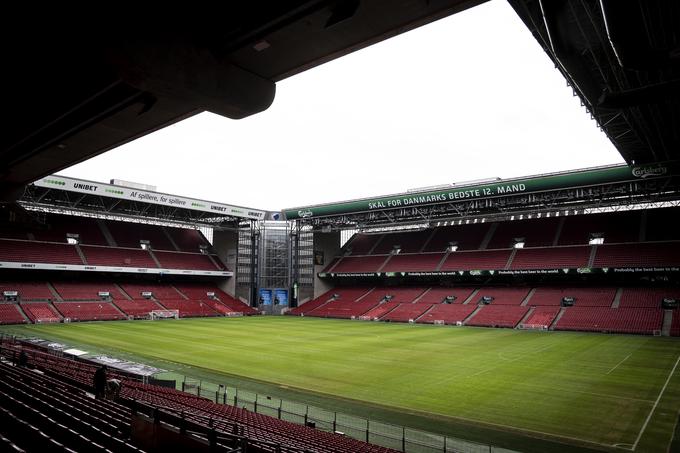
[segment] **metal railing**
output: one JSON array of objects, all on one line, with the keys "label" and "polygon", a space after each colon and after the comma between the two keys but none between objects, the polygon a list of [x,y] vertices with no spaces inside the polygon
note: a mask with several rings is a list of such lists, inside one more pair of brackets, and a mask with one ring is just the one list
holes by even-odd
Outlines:
[{"label": "metal railing", "polygon": [[180,389],[188,393],[206,398],[221,404],[228,404],[261,414],[328,432],[333,432],[371,443],[407,453],[514,453],[512,450],[406,427],[327,410],[321,408],[229,386],[194,380],[185,376]]}]

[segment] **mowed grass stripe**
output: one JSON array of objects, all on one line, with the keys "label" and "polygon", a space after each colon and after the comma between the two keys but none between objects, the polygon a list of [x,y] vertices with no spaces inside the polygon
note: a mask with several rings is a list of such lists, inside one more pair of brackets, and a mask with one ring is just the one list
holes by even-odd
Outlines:
[{"label": "mowed grass stripe", "polygon": [[80,345],[89,345],[178,363],[322,393],[416,411],[568,437],[606,445],[634,443],[678,355],[680,343],[672,339],[643,337],[551,332],[524,332],[505,329],[461,328],[280,317],[256,318],[236,319],[200,319],[163,322],[121,322],[28,326],[15,329]]}]

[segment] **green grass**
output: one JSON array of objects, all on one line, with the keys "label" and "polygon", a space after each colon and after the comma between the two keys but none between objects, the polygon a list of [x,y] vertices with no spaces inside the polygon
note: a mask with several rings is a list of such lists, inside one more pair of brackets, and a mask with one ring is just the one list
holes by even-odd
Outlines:
[{"label": "green grass", "polygon": [[680,356],[680,341],[669,338],[553,332],[530,332],[501,329],[462,328],[285,317],[254,317],[234,319],[202,319],[156,322],[108,322],[4,327],[2,331],[59,340],[70,345],[94,348],[156,364],[202,378],[220,379],[231,385],[246,386],[280,396],[397,423],[533,451],[560,450],[550,443],[520,442],[528,436],[596,449],[631,448],[635,445],[637,451],[665,451],[671,441],[680,406],[680,367],[671,373]]}]

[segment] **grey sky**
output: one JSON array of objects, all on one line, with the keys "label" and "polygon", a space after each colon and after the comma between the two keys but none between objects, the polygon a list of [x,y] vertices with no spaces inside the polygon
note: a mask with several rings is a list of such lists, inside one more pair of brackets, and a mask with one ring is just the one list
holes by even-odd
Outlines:
[{"label": "grey sky", "polygon": [[113,177],[158,186],[158,191],[269,210],[398,192],[411,188],[498,176],[504,178],[623,162],[622,158],[588,115],[562,77],[505,0],[493,0],[488,3],[354,53],[278,83],[275,101],[266,112],[235,122],[206,112],[59,173],[64,175],[105,182]]}]

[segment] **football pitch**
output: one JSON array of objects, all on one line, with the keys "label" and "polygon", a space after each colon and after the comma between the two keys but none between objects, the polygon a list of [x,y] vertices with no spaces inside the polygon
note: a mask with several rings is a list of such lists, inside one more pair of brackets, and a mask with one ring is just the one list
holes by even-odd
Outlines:
[{"label": "football pitch", "polygon": [[680,407],[680,339],[564,332],[532,332],[503,329],[468,328],[286,317],[247,317],[158,321],[108,322],[1,327],[0,331],[55,340],[85,349],[90,348],[160,366],[215,379],[222,378],[225,383],[269,391],[276,396],[329,404],[332,409],[378,418],[439,433],[449,434],[535,451],[530,439],[546,439],[564,444],[565,450],[578,447],[616,451],[667,451],[672,440]]}]

